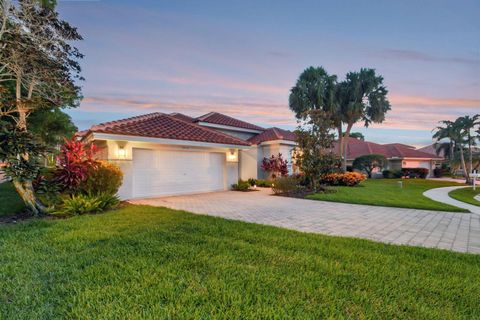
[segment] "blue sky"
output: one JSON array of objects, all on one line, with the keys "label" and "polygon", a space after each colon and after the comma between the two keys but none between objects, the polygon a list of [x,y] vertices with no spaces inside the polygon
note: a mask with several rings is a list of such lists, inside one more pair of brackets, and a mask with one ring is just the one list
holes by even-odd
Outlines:
[{"label": "blue sky", "polygon": [[82,65],[86,81],[82,84],[84,97],[80,108],[68,111],[79,128],[84,129],[95,123],[151,112],[182,112],[196,117],[213,110],[264,126],[277,126],[289,129],[295,128],[295,118],[288,108],[288,95],[299,74],[308,66],[322,66],[342,79],[347,72],[366,67],[375,68],[385,79],[392,107],[384,123],[365,129],[359,125],[356,130],[364,133],[368,140],[379,142],[399,142],[423,146],[431,142],[431,130],[441,120],[480,112],[480,1],[221,1],[100,1],[59,1],[60,15],[77,27],[85,39],[77,45],[85,55]]}]

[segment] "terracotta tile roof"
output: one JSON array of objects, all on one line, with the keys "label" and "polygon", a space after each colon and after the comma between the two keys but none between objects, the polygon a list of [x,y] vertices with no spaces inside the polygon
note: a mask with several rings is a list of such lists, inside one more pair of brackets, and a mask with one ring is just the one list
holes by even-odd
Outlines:
[{"label": "terracotta tile roof", "polygon": [[237,145],[246,146],[250,145],[248,142],[208,128],[203,127],[199,125],[182,120],[174,116],[157,112],[140,116],[100,124],[92,126],[89,131],[93,132],[126,135],[148,137],[191,141]]},{"label": "terracotta tile roof", "polygon": [[171,113],[170,115],[181,120],[183,120],[189,122],[194,122],[195,120],[195,118],[189,116],[181,113]]},{"label": "terracotta tile roof", "polygon": [[266,141],[283,140],[294,141],[296,140],[296,136],[293,132],[286,130],[274,127],[275,128],[271,128],[267,129],[263,132],[249,139],[248,141],[253,144],[258,144]]},{"label": "terracotta tile roof", "polygon": [[253,124],[240,120],[231,117],[215,112],[211,112],[197,118],[196,119],[197,122],[205,122],[209,123],[240,128],[247,129],[262,131],[265,129]]},{"label": "terracotta tile roof", "polygon": [[[379,144],[371,142],[350,138],[348,143],[347,152],[347,157],[350,161],[362,155],[375,154],[379,154],[383,155],[387,158],[420,158],[435,159],[442,158],[435,155],[430,154],[419,150],[414,149],[414,147],[402,144],[397,143],[391,144]],[[336,149],[338,153],[338,143],[336,143]]]}]

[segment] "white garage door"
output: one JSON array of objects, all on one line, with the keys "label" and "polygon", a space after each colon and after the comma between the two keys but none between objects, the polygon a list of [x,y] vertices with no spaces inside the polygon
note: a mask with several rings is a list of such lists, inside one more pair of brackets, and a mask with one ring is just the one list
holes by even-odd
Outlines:
[{"label": "white garage door", "polygon": [[221,153],[159,150],[133,149],[133,197],[139,198],[192,193],[224,190],[224,178],[225,154]]}]

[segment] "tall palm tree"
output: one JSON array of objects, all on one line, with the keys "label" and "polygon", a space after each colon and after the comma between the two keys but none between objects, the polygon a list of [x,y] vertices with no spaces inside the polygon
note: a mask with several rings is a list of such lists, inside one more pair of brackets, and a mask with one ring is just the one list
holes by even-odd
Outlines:
[{"label": "tall palm tree", "polygon": [[444,126],[438,126],[435,130],[433,137],[435,139],[439,142],[444,139],[449,139],[453,147],[452,150],[458,150],[460,158],[461,168],[464,175],[466,179],[466,183],[470,183],[470,177],[467,172],[466,167],[464,153],[465,133],[463,129],[463,124],[461,118],[456,119],[458,120],[453,121],[445,120],[439,122]]},{"label": "tall palm tree", "polygon": [[478,114],[471,117],[467,115],[467,116],[460,117],[458,120],[462,127],[463,133],[466,137],[468,145],[469,160],[468,165],[468,172],[471,173],[473,168],[473,155],[472,148],[476,143],[475,144],[476,137],[471,134],[473,130],[474,130],[476,126],[480,125],[480,114]]},{"label": "tall palm tree", "polygon": [[376,74],[374,69],[369,69],[363,68],[358,72],[349,72],[346,76],[346,80],[338,84],[337,97],[339,105],[339,117],[344,125],[346,125],[346,129],[343,142],[340,150],[343,157],[343,169],[346,170],[347,157],[346,152],[351,130],[354,124],[360,121],[364,122],[364,126],[367,127],[372,123],[380,123],[384,121],[386,113],[391,109],[387,96],[388,91],[383,84],[383,77]]}]

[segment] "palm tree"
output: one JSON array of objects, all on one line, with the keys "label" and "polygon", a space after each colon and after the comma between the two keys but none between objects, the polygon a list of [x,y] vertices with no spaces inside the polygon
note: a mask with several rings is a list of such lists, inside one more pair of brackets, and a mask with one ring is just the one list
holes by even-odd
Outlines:
[{"label": "palm tree", "polygon": [[358,72],[351,72],[346,75],[346,80],[340,83],[337,92],[337,97],[340,108],[338,109],[340,121],[346,125],[346,129],[340,151],[343,156],[343,169],[346,170],[347,157],[346,152],[351,130],[354,124],[360,121],[364,121],[364,126],[367,127],[372,123],[380,123],[384,121],[386,113],[391,109],[387,96],[388,91],[384,85],[382,76],[377,76],[374,69],[367,69],[363,68]]},{"label": "palm tree", "polygon": [[445,120],[440,122],[444,126],[439,126],[435,129],[436,131],[432,137],[438,141],[445,139],[449,139],[450,143],[453,147],[452,150],[458,150],[460,158],[461,168],[466,179],[466,183],[470,183],[470,178],[467,172],[465,162],[464,151],[465,133],[463,129],[463,123],[460,117],[454,121]]},{"label": "palm tree", "polygon": [[476,137],[471,135],[471,131],[474,130],[477,125],[480,125],[480,114],[478,114],[471,117],[467,115],[468,116],[461,117],[457,119],[461,124],[463,132],[463,133],[466,137],[468,145],[469,161],[468,172],[470,173],[472,172],[473,164],[473,155],[472,148],[476,143],[475,144]]}]

